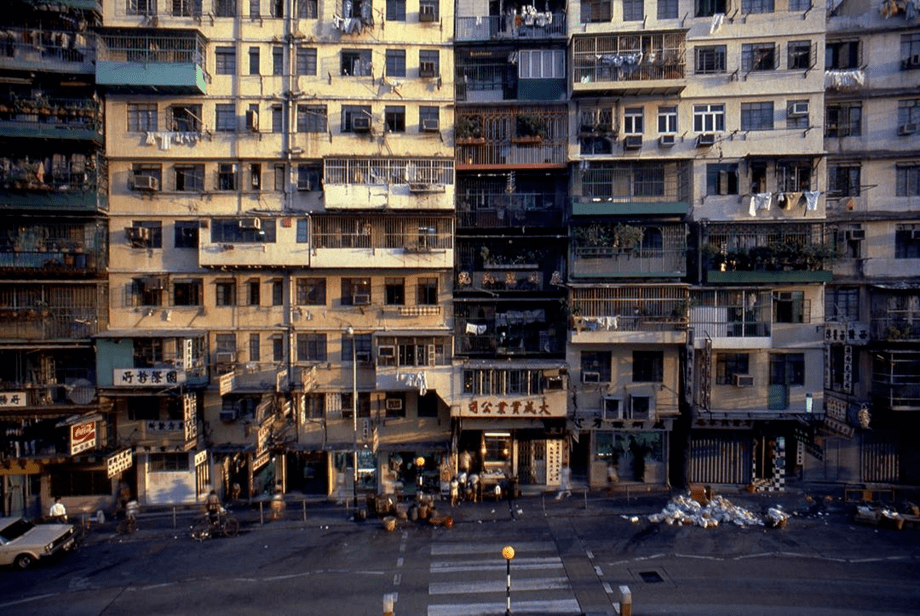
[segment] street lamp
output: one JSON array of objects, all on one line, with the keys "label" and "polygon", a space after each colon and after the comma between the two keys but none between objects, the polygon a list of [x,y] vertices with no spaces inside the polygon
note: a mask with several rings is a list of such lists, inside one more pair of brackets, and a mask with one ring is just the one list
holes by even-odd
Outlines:
[{"label": "street lamp", "polygon": [[501,553],[503,558],[506,560],[506,577],[507,581],[506,586],[506,616],[511,616],[511,562],[515,555],[515,549],[511,546],[504,546]]},{"label": "street lamp", "polygon": [[358,494],[357,487],[359,478],[358,461],[357,430],[357,411],[358,407],[357,394],[357,369],[355,329],[350,325],[347,329],[347,333],[352,342],[352,408],[353,430],[353,494],[355,510],[355,515],[358,516]]}]

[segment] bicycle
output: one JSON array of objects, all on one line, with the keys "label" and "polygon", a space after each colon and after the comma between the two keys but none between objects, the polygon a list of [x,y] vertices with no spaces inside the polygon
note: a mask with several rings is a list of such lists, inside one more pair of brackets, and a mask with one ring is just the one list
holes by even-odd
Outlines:
[{"label": "bicycle", "polygon": [[190,530],[191,537],[199,542],[216,536],[235,537],[239,532],[240,525],[238,520],[228,514],[226,510],[222,510],[214,522],[207,513],[194,523]]}]

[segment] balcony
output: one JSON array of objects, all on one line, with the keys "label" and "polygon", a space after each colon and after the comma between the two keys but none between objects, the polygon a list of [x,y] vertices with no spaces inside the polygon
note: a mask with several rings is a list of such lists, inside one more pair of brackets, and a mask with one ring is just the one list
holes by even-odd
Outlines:
[{"label": "balcony", "polygon": [[35,221],[28,228],[14,225],[0,225],[0,271],[9,274],[27,274],[31,276],[89,276],[103,270],[105,265],[104,238],[105,229],[95,223],[77,224],[54,224]]},{"label": "balcony", "polygon": [[50,29],[35,28],[5,28],[0,36],[0,69],[7,70],[46,72],[54,72],[68,74],[92,75],[94,71],[95,52],[92,36],[79,32]]},{"label": "balcony", "polygon": [[151,329],[101,330],[95,339],[97,348],[96,360],[98,387],[125,391],[161,392],[165,389],[174,390],[181,386],[194,387],[208,386],[209,381],[206,360],[206,331],[191,329]]},{"label": "balcony", "polygon": [[152,30],[134,29],[129,32],[106,31],[99,34],[96,70],[96,84],[113,91],[118,91],[181,94],[206,94],[210,76],[205,70],[207,40],[198,32],[178,30],[172,31],[162,29]]},{"label": "balcony", "polygon": [[563,38],[567,37],[566,24],[566,14],[561,12],[551,12],[547,11],[512,15],[464,16],[456,18],[455,42],[501,41],[521,39],[530,40],[552,38]]},{"label": "balcony", "polygon": [[480,292],[492,296],[512,296],[557,295],[564,294],[562,274],[565,264],[561,257],[563,248],[558,240],[532,238],[509,240],[494,239],[470,241],[464,241],[457,249],[457,260],[458,278],[454,291],[464,294]]},{"label": "balcony", "polygon": [[920,353],[912,351],[880,351],[873,354],[872,379],[872,389],[873,401],[877,408],[895,411],[915,411],[920,410]]},{"label": "balcony", "polygon": [[525,304],[499,300],[491,302],[478,300],[455,303],[455,335],[456,354],[464,356],[493,357],[520,357],[543,358],[558,357],[564,355],[566,338],[565,317],[561,312],[559,300],[549,300],[542,302],[529,302]]},{"label": "balcony", "polygon": [[[56,154],[42,142],[35,146],[41,145],[45,151],[30,150],[27,155],[15,154],[7,158],[0,157],[0,206],[19,209],[94,213],[107,210],[107,200],[104,188],[107,181],[104,159],[100,156],[80,153]],[[51,159],[50,169],[41,160],[47,156]],[[23,147],[31,146],[34,142],[28,142]]]},{"label": "balcony", "polygon": [[572,215],[577,216],[595,217],[624,216],[636,217],[645,216],[686,216],[690,202],[690,178],[689,167],[686,163],[668,162],[638,162],[629,164],[593,160],[582,163],[579,175],[581,194],[572,198]]},{"label": "balcony", "polygon": [[62,284],[7,284],[0,288],[0,340],[46,341],[88,339],[105,328],[107,312],[103,290],[94,285],[72,285]]},{"label": "balcony", "polygon": [[615,96],[634,95],[672,96],[681,92],[686,85],[686,31],[646,34],[579,36],[573,39],[573,94]]},{"label": "balcony", "polygon": [[686,272],[686,227],[681,224],[668,224],[656,226],[604,223],[595,223],[588,225],[572,226],[572,237],[570,266],[572,278],[637,277],[683,277]]},{"label": "balcony", "polygon": [[772,292],[751,288],[717,289],[692,290],[691,294],[690,325],[700,338],[711,338],[713,348],[768,348],[771,343],[773,304]]},{"label": "balcony", "polygon": [[4,410],[13,411],[27,409],[46,411],[50,412],[56,409],[60,413],[74,412],[75,406],[84,406],[92,402],[95,398],[95,385],[87,379],[80,379],[69,383],[54,384],[30,383],[21,384],[3,383],[0,387],[0,416]]},{"label": "balcony", "polygon": [[888,289],[874,288],[871,300],[870,334],[873,341],[882,341],[891,343],[920,341],[920,297],[915,290],[905,289]]},{"label": "balcony", "polygon": [[685,344],[689,302],[688,287],[681,285],[646,285],[642,286],[593,286],[585,288],[577,287],[572,290],[572,343]]},{"label": "balcony", "polygon": [[865,70],[858,68],[849,69],[825,70],[825,89],[831,92],[840,93],[856,92],[863,89],[865,85]]},{"label": "balcony", "polygon": [[324,161],[322,195],[326,210],[384,209],[389,210],[428,210],[453,211],[454,197],[454,161],[450,159],[426,158],[329,158]]},{"label": "balcony", "polygon": [[102,141],[102,119],[101,110],[98,103],[90,98],[71,99],[40,96],[35,98],[24,99],[15,97],[5,97],[0,100],[0,137],[43,139],[89,140],[101,145]]},{"label": "balcony", "polygon": [[458,229],[481,232],[485,229],[520,229],[525,226],[532,233],[537,229],[559,229],[563,225],[565,198],[564,178],[553,178],[543,174],[531,176],[524,173],[515,173],[513,178],[506,174],[497,174],[485,177],[478,176],[458,178],[458,190],[457,209]]},{"label": "balcony", "polygon": [[455,137],[457,170],[499,169],[510,167],[551,168],[563,168],[567,165],[568,122],[566,109],[562,107],[543,107],[538,109],[497,108],[474,112],[465,108],[458,110]]}]

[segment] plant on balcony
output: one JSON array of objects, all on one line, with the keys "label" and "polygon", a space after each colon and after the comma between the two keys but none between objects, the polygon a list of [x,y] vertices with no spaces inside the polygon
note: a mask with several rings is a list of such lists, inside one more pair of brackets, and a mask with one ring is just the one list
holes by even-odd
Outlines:
[{"label": "plant on balcony", "polygon": [[576,248],[603,249],[612,253],[635,254],[639,251],[645,234],[644,227],[619,223],[615,225],[599,223],[595,223],[584,227],[575,228],[573,232]]},{"label": "plant on balcony", "polygon": [[461,145],[479,144],[486,142],[483,136],[482,123],[482,119],[478,116],[460,116],[457,120],[455,127],[455,132],[456,144]]},{"label": "plant on balcony", "polygon": [[480,255],[482,259],[484,267],[503,268],[529,266],[538,264],[541,256],[541,252],[531,250],[518,252],[512,255],[497,254],[493,254],[487,246],[483,246],[480,250]]},{"label": "plant on balcony", "polygon": [[516,138],[511,140],[517,143],[540,143],[545,136],[546,132],[544,120],[538,116],[531,114],[521,114],[516,117]]}]

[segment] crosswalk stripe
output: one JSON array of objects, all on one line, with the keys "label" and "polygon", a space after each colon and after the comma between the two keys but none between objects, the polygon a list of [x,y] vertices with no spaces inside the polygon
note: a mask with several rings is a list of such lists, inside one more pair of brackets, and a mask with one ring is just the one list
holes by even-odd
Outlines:
[{"label": "crosswalk stripe", "polygon": [[[506,610],[506,603],[502,602],[488,603],[445,605],[429,605],[428,610],[428,616],[494,616],[498,614],[503,614]],[[512,598],[512,613],[566,614],[580,613],[580,608],[577,601],[573,598],[569,599],[548,601],[517,601]]]},{"label": "crosswalk stripe", "polygon": [[[506,569],[506,562],[499,557],[488,561],[484,560],[435,561],[430,564],[430,573],[450,573],[462,571]],[[564,568],[560,557],[515,558],[513,564],[514,570],[547,569],[553,569]]]},{"label": "crosswalk stripe", "polygon": [[[431,546],[431,555],[435,556],[439,556],[459,554],[474,554],[478,553],[489,554],[494,554],[498,557],[501,557],[501,550],[504,544],[500,543],[439,543]],[[544,542],[524,542],[512,544],[517,554],[521,554],[533,552],[551,552],[555,554],[557,550],[553,542],[548,541]]]},{"label": "crosswalk stripe", "polygon": [[[464,594],[502,592],[506,591],[506,580],[497,579],[488,581],[474,582],[461,581],[433,583],[429,584],[429,595]],[[570,589],[569,581],[564,576],[554,578],[542,578],[514,579],[512,583],[512,592]]]}]

